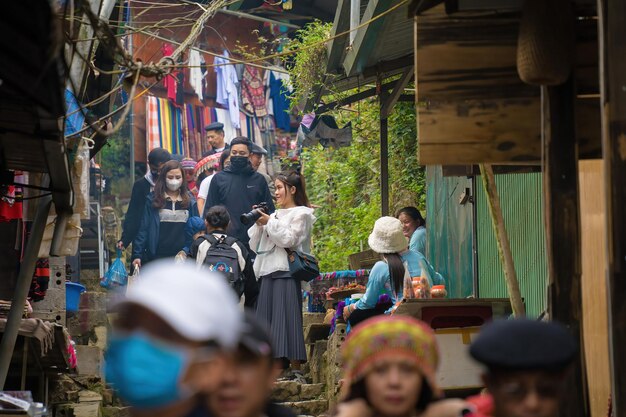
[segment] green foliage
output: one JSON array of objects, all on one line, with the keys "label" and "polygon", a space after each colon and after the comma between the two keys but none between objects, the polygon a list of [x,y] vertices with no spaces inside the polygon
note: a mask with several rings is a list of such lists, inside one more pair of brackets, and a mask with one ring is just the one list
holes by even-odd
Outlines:
[{"label": "green foliage", "polygon": [[[379,106],[377,100],[369,99],[359,103],[350,109],[333,113],[340,126],[352,121],[353,131],[353,142],[350,147],[338,149],[324,149],[320,146],[304,150],[302,157],[309,196],[313,204],[320,207],[316,210],[317,221],[314,228],[313,240],[316,254],[324,271],[346,269],[348,265],[348,255],[368,248],[367,240],[376,219],[380,217],[381,196],[380,191],[380,129]],[[425,199],[425,184],[424,171],[417,163],[417,142],[414,105],[408,103],[398,103],[389,121],[390,189],[390,203],[392,212],[404,206],[415,205],[423,211]]]},{"label": "green foliage", "polygon": [[318,20],[315,20],[296,32],[296,37],[285,45],[284,53],[295,52],[294,54],[288,55],[285,59],[286,66],[290,74],[293,87],[293,92],[290,96],[291,108],[297,107],[313,96],[315,87],[321,86],[324,81],[327,51],[325,40],[329,38],[332,27],[332,23],[324,23]]},{"label": "green foliage", "polygon": [[101,159],[101,166],[102,172],[109,184],[110,195],[119,196],[130,196],[131,189],[130,170],[130,139],[126,129],[123,129],[109,138],[107,143],[102,149],[100,153]]}]

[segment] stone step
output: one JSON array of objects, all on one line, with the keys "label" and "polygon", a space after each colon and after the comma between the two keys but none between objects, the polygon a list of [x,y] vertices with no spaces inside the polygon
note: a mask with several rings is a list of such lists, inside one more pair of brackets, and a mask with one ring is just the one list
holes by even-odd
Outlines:
[{"label": "stone step", "polygon": [[306,312],[304,313],[303,314],[303,329],[306,329],[309,325],[316,324],[322,324],[324,320],[325,314],[326,313],[312,313]]},{"label": "stone step", "polygon": [[78,375],[85,376],[92,376],[102,378],[103,376],[103,368],[104,364],[103,351],[99,347],[95,346],[75,345],[77,361],[77,369]]},{"label": "stone step", "polygon": [[318,416],[327,412],[328,410],[328,400],[311,400],[307,401],[287,402],[282,404],[282,405],[289,408],[298,415]]},{"label": "stone step", "polygon": [[278,402],[288,402],[312,400],[320,398],[324,392],[324,388],[323,384],[303,384],[293,381],[280,381],[275,384],[272,396],[272,400]]},{"label": "stone step", "polygon": [[103,407],[102,410],[102,417],[130,417],[130,407]]}]

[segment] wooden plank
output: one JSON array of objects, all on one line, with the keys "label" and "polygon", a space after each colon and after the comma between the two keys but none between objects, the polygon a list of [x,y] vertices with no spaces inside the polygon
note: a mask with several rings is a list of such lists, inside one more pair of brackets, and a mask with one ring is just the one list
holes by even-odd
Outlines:
[{"label": "wooden plank", "polygon": [[[437,6],[432,12],[415,18],[417,23],[416,35],[419,40],[415,49],[420,58],[421,64],[416,78],[420,78],[420,92],[419,101],[447,101],[477,99],[481,100],[511,97],[527,97],[538,96],[539,88],[524,84],[517,75],[516,59],[519,18],[517,14],[505,13],[498,15],[483,14],[469,15],[462,18],[455,18],[445,13],[443,6]],[[597,72],[598,67],[596,25],[594,19],[581,19],[576,22],[576,39],[575,76],[578,91],[590,94],[599,92]]]},{"label": "wooden plank", "polygon": [[[428,103],[426,108],[418,108],[418,118],[419,162],[423,165],[468,165],[482,163],[515,165],[526,164],[537,164],[541,159],[540,102],[537,97],[526,99],[509,99],[439,103]],[[577,99],[575,106],[575,117],[578,123],[579,142],[581,155],[587,158],[597,157],[600,151],[600,111],[598,101],[594,99]],[[422,85],[418,81],[418,90]]]},{"label": "wooden plank", "polygon": [[615,416],[626,415],[626,357],[624,353],[626,346],[626,304],[624,300],[626,293],[626,219],[624,215],[624,203],[626,199],[626,190],[624,179],[626,175],[626,87],[626,42],[626,3],[622,0],[598,0],[598,6],[600,18],[600,65],[603,136],[602,140],[605,163],[605,184],[607,211],[606,220],[608,234],[607,257],[608,270],[609,322],[610,352],[612,379],[613,412]]},{"label": "wooden plank", "polygon": [[[571,77],[564,85],[552,87],[542,87],[542,95],[544,102],[544,139],[545,169],[544,179],[546,235],[550,286],[548,308],[551,318],[567,325],[575,338],[582,343],[582,327],[581,260],[578,196],[578,153],[576,139],[574,102],[575,98],[573,81]],[[585,368],[582,350],[580,350],[567,380],[568,401],[562,403],[561,408],[562,414],[572,417],[589,415],[588,408],[586,380],[584,376]]]},{"label": "wooden plank", "polygon": [[579,200],[581,217],[582,289],[584,345],[585,359],[587,371],[591,417],[606,417],[607,404],[611,389],[610,382],[609,357],[607,289],[602,278],[607,271],[606,256],[606,203],[603,189],[604,183],[603,166],[603,160],[591,160],[579,162],[579,185],[580,191]]},{"label": "wooden plank", "polygon": [[426,109],[419,109],[418,125],[419,131],[419,162],[423,165],[464,165],[478,163],[525,163],[539,161],[541,153],[540,140],[540,104],[538,100],[529,99],[525,100],[500,100],[453,103],[430,103]]},{"label": "wooden plank", "polygon": [[319,340],[323,340],[328,338],[330,331],[330,325],[326,324],[311,324],[305,328],[304,333],[304,339],[306,344],[310,344],[314,343]]}]

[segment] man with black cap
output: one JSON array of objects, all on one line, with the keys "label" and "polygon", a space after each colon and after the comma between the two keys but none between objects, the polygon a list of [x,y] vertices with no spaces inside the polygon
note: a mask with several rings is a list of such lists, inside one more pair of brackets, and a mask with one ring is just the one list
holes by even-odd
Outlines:
[{"label": "man with black cap", "polygon": [[231,218],[231,224],[227,233],[248,246],[249,238],[247,231],[252,225],[243,225],[240,220],[241,215],[251,211],[253,207],[263,202],[267,202],[271,214],[275,209],[267,183],[264,177],[252,168],[249,158],[252,143],[245,137],[237,137],[231,142],[230,151],[230,165],[216,174],[211,181],[203,215],[203,218],[209,208],[218,205],[224,205],[227,209]]},{"label": "man with black cap", "polygon": [[280,363],[274,360],[268,326],[259,320],[252,311],[248,310],[245,314],[243,329],[240,335],[239,345],[233,356],[222,371],[217,390],[206,395],[206,404],[187,417],[295,417],[292,411],[270,401],[274,383],[281,371]]},{"label": "man with black cap", "polygon": [[[478,337],[470,346],[470,354],[478,361],[485,365],[488,371],[482,377],[489,394],[467,400],[471,403],[480,404],[485,411],[493,407],[493,417],[554,417],[558,414],[560,402],[564,399],[565,380],[571,364],[576,356],[577,348],[574,339],[562,325],[554,322],[542,322],[525,319],[497,320],[483,327]],[[478,411],[475,416],[485,415],[489,412]]]},{"label": "man with black cap", "polygon": [[213,154],[222,152],[229,149],[229,145],[225,141],[224,124],[217,122],[215,122],[210,124],[205,127],[207,140],[211,144],[212,149],[203,155],[203,158]]},{"label": "man with black cap", "polygon": [[250,153],[250,161],[253,169],[262,175],[266,180],[271,194],[273,197],[275,193],[275,189],[274,180],[267,174],[258,170],[263,160],[263,158],[267,155],[267,151],[262,147],[252,142]]},{"label": "man with black cap", "polygon": [[172,159],[171,154],[166,150],[162,148],[153,148],[148,155],[148,170],[145,176],[137,180],[134,184],[132,190],[131,197],[124,220],[122,236],[117,245],[121,249],[127,247],[135,238],[138,233],[148,194],[152,191],[160,170],[165,163]]}]

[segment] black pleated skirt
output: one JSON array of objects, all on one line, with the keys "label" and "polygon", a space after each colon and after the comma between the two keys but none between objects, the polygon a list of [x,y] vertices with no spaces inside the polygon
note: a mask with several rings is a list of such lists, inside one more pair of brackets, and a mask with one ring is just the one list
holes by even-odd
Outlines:
[{"label": "black pleated skirt", "polygon": [[257,302],[256,315],[270,324],[271,333],[275,358],[286,358],[293,361],[307,361],[306,350],[304,341],[302,311],[302,295],[300,281],[294,279],[285,271],[278,271],[260,278],[260,290]]}]

